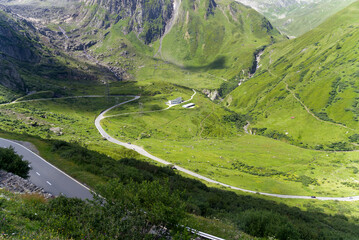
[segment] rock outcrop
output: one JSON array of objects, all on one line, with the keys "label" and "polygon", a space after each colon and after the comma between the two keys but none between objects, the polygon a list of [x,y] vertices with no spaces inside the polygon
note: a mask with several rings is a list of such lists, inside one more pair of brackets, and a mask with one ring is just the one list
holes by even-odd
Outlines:
[{"label": "rock outcrop", "polygon": [[124,21],[125,23],[122,28],[123,33],[127,34],[134,31],[138,37],[146,43],[149,43],[159,38],[165,31],[166,24],[170,21],[173,11],[173,0],[156,0],[152,1],[136,0],[83,0],[84,6],[81,12],[77,18],[82,18],[82,21],[85,26],[91,26],[97,28],[107,28],[114,24],[118,23],[120,21]]},{"label": "rock outcrop", "polygon": [[220,98],[220,96],[218,90],[213,90],[213,91],[206,89],[205,88],[202,92],[209,98],[213,101]]},{"label": "rock outcrop", "polygon": [[31,24],[24,20],[17,22],[11,18],[7,16],[7,14],[0,11],[0,80],[0,84],[12,90],[17,91],[25,91],[25,84],[21,77],[19,73],[19,67],[23,64],[31,64],[39,62],[40,58],[36,53],[35,47],[33,41],[34,40],[27,30],[31,28]]},{"label": "rock outcrop", "polygon": [[0,170],[0,187],[12,192],[24,194],[38,194],[43,196],[46,198],[52,198],[53,196],[49,193],[45,192],[43,188],[38,187],[28,180],[22,178],[18,176],[11,173],[6,172],[2,170]]}]

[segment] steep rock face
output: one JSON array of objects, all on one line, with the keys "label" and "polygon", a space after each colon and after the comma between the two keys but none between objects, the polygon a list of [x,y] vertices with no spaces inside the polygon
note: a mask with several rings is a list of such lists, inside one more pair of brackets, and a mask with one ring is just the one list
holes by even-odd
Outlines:
[{"label": "steep rock face", "polygon": [[14,90],[18,90],[25,91],[25,85],[18,71],[18,66],[23,63],[28,64],[35,63],[39,61],[39,57],[35,53],[33,44],[31,38],[28,33],[21,25],[30,27],[26,21],[23,21],[19,23],[16,22],[4,13],[0,11],[0,80],[0,84],[10,89]]},{"label": "steep rock face", "polygon": [[25,90],[25,85],[20,75],[14,65],[9,62],[2,62],[0,59],[0,73],[1,71],[0,80],[0,84],[6,87],[7,88],[14,90]]},{"label": "steep rock face", "polygon": [[84,19],[84,25],[99,28],[107,27],[120,21],[120,20],[124,22],[122,31],[127,34],[133,31],[146,43],[149,43],[158,38],[164,33],[166,25],[171,18],[173,10],[173,0],[150,0],[152,1],[144,0],[83,0],[84,6],[79,17]]},{"label": "steep rock face", "polygon": [[12,20],[5,15],[0,13],[0,51],[1,53],[0,58],[11,58],[15,59],[19,61],[36,62],[38,61],[38,57],[36,55],[32,50],[33,47],[30,38],[26,33],[19,34],[25,30]]}]

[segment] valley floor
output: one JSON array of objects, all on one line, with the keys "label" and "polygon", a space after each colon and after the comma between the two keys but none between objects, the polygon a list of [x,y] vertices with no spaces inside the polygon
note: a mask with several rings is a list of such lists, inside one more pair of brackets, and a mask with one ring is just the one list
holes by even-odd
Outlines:
[{"label": "valley floor", "polygon": [[[156,160],[164,159],[163,163],[176,165],[178,169],[188,169],[190,174],[212,182],[236,189],[247,189],[255,193],[259,192],[272,194],[277,197],[292,198],[301,194],[307,198],[315,196],[319,199],[327,199],[331,197],[335,200],[357,200],[354,196],[359,195],[355,187],[355,181],[358,152],[329,152],[304,149],[279,141],[264,137],[245,134],[231,125],[222,121],[222,116],[227,114],[200,95],[191,94],[189,90],[181,90],[176,95],[161,95],[153,97],[135,98],[128,96],[111,96],[110,98],[94,95],[83,97],[67,97],[63,99],[54,99],[26,100],[15,102],[9,105],[3,105],[2,113],[15,119],[26,119],[23,127],[18,126],[13,130],[24,129],[29,132],[37,130],[40,134],[44,134],[41,129],[47,126],[58,131],[51,134],[54,138],[63,139],[72,139],[76,135],[78,140],[104,153],[116,148],[108,141],[102,141],[96,130],[101,129],[102,136],[107,133],[106,138],[115,142],[129,149]],[[192,109],[185,109],[180,106],[174,106],[170,109],[164,105],[166,99],[174,98],[180,95],[196,103],[196,107]],[[96,123],[97,129],[93,126],[93,120],[98,112],[102,112]],[[5,106],[14,109],[10,114]],[[106,106],[111,107],[106,111],[102,111]],[[36,112],[36,109],[43,109],[44,112]],[[2,123],[8,126],[12,121]],[[46,117],[40,119],[46,111]],[[219,136],[212,135],[215,131]],[[203,116],[199,120],[196,116]]]}]

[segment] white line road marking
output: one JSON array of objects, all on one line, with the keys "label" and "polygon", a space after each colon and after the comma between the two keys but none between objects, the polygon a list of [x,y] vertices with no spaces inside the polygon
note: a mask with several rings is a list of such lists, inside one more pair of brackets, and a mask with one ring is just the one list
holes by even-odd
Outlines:
[{"label": "white line road marking", "polygon": [[[14,145],[16,145],[36,156],[44,162],[49,165],[55,169],[68,177],[77,183],[85,188],[91,192],[93,191],[91,190],[87,187],[81,183],[64,172],[47,161],[37,154],[33,152],[29,149],[20,144],[7,139],[1,138],[0,139],[8,142]],[[2,105],[1,103],[0,105]]]},{"label": "white line road marking", "polygon": [[52,184],[48,181],[45,182],[51,186]]},{"label": "white line road marking", "polygon": [[35,173],[39,176],[41,175],[37,172]]}]

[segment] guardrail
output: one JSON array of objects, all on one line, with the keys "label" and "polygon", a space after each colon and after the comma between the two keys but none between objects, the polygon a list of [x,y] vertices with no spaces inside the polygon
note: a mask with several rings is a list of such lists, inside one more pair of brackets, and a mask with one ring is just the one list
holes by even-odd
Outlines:
[{"label": "guardrail", "polygon": [[225,240],[225,239],[214,236],[200,231],[187,227],[186,228],[188,231],[201,237],[209,240]]}]

